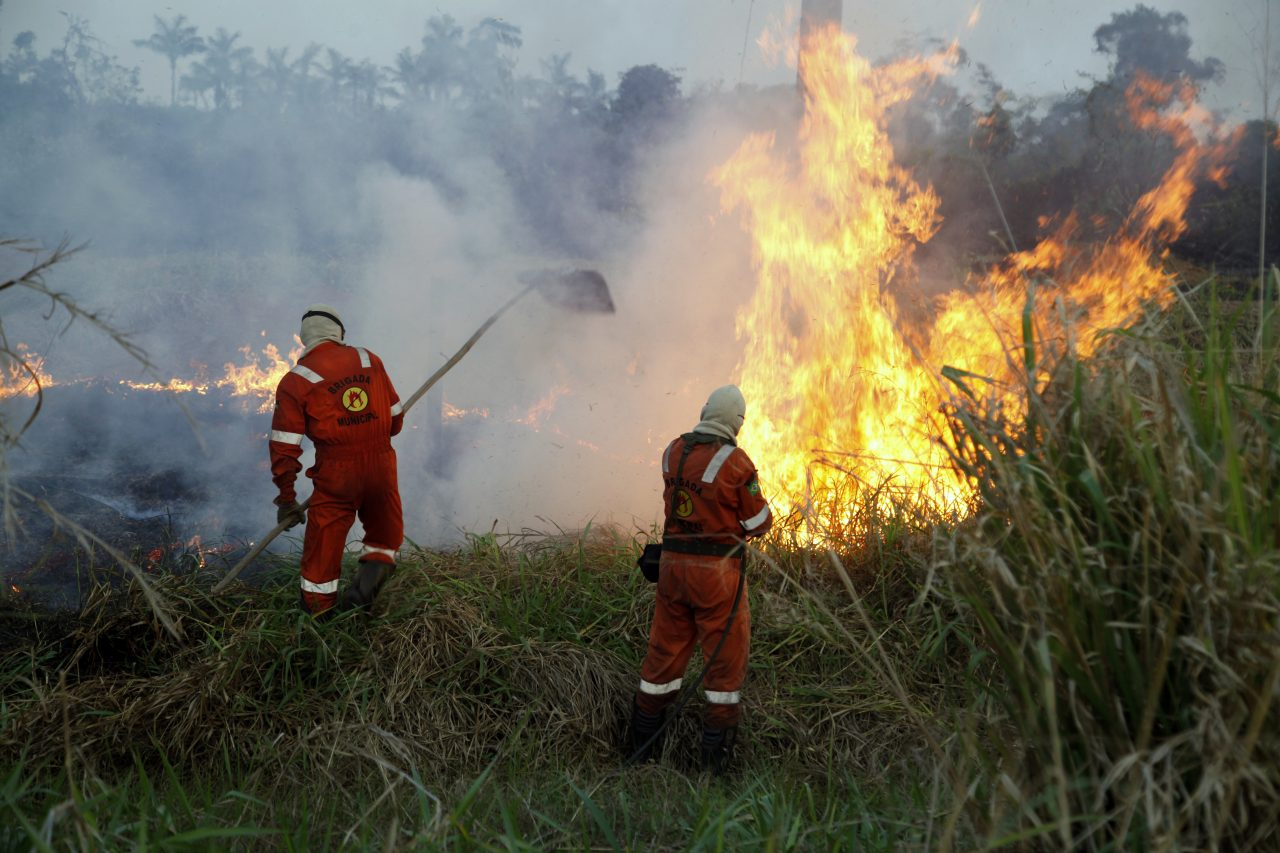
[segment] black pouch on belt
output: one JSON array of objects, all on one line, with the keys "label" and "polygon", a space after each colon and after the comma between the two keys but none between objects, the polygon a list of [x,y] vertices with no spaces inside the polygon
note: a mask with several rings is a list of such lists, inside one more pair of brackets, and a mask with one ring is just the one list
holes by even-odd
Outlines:
[{"label": "black pouch on belt", "polygon": [[662,544],[646,544],[637,560],[637,565],[647,580],[652,583],[656,583],[659,578],[659,570]]}]

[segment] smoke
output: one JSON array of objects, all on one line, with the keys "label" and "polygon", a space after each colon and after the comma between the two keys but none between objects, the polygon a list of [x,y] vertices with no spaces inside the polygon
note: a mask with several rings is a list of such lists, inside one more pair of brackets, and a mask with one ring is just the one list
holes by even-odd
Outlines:
[{"label": "smoke", "polygon": [[[573,529],[594,522],[646,530],[657,518],[662,498],[657,460],[669,439],[692,426],[707,392],[730,379],[740,356],[734,333],[734,314],[753,286],[745,237],[735,224],[713,219],[719,203],[704,177],[738,137],[724,114],[717,111],[692,117],[676,137],[647,152],[639,173],[636,215],[613,219],[585,209],[555,212],[595,227],[586,244],[596,251],[586,259],[508,250],[533,243],[505,184],[485,162],[470,163],[454,177],[469,188],[465,204],[449,203],[432,184],[379,171],[363,182],[362,212],[382,224],[382,236],[353,303],[352,337],[377,329],[369,345],[384,356],[402,397],[408,395],[505,301],[520,290],[520,272],[590,267],[605,275],[618,313],[610,315],[571,312],[531,294],[501,319],[409,417],[406,435],[398,441],[406,514],[429,541],[465,530]],[[455,410],[487,412],[441,424],[437,414],[442,403]]]},{"label": "smoke", "polygon": [[[693,425],[705,396],[751,358],[735,335],[735,316],[755,288],[749,241],[706,180],[751,131],[795,127],[795,86],[663,100],[660,72],[627,111],[595,88],[601,79],[570,65],[567,78],[505,78],[514,66],[491,42],[458,52],[452,75],[422,87],[421,97],[370,105],[313,69],[279,92],[239,82],[228,109],[154,106],[29,97],[42,71],[0,72],[0,149],[17,153],[0,160],[0,236],[88,240],[90,248],[51,272],[52,284],[103,310],[149,352],[157,380],[214,373],[270,342],[287,352],[305,305],[326,301],[344,312],[349,340],[381,354],[402,397],[407,397],[519,288],[523,271],[591,268],[605,275],[618,312],[610,316],[570,313],[531,295],[504,316],[410,416],[397,446],[408,536],[423,545],[455,542],[463,531],[577,528],[592,522],[646,530],[661,512],[658,458],[668,440]],[[217,393],[183,407],[160,395],[96,393],[119,380],[148,378],[107,338],[79,325],[63,333],[44,319],[45,304],[4,304],[5,332],[42,352],[57,379],[95,378],[99,385],[50,396],[37,428],[10,461],[24,477],[74,470],[98,483],[135,482],[129,512],[179,504],[189,525],[210,525],[251,537],[274,522],[266,443],[270,417]],[[973,118],[958,106],[937,118],[903,126],[918,161],[956,206],[922,264],[926,278],[949,284],[972,242],[998,227],[970,150],[951,157],[950,117]],[[1042,187],[1040,148],[1027,155],[1025,187],[998,188],[1016,222],[1035,223],[1058,199],[1016,190]],[[991,6],[965,43],[975,44],[1018,19]],[[1012,47],[979,51],[1003,78],[1004,60],[1033,42],[1020,36]],[[1044,118],[1042,136],[1079,140],[1084,113],[1075,109],[1076,124],[1059,131]],[[1071,17],[1072,27],[1105,22],[1102,12]],[[1059,185],[1075,191],[1079,171],[1061,170]],[[1000,168],[1017,178],[1021,148]],[[867,23],[850,10],[845,25],[863,31]],[[630,29],[618,26],[603,42],[624,38]]]},{"label": "smoke", "polygon": [[[37,345],[57,381],[93,380],[51,389],[36,429],[10,458],[15,474],[46,485],[54,479],[131,517],[166,512],[184,533],[251,538],[274,523],[266,437],[271,416],[216,389],[205,396],[123,390],[119,381],[209,377],[270,342],[287,352],[305,305],[326,301],[343,311],[350,341],[382,355],[401,396],[406,398],[520,287],[521,272],[589,268],[604,274],[617,310],[612,316],[570,312],[531,294],[507,314],[410,414],[397,446],[407,536],[423,545],[449,544],[468,531],[552,531],[599,523],[647,531],[661,513],[660,453],[671,438],[692,426],[708,391],[731,380],[740,358],[733,317],[753,288],[748,243],[736,222],[717,218],[718,198],[705,177],[746,135],[746,121],[706,98],[699,109],[608,138],[504,110],[466,112],[425,104],[363,127],[320,114],[208,113],[135,106],[123,111],[155,120],[152,128],[103,127],[121,115],[107,108],[68,115],[55,157],[29,156],[2,177],[36,203],[3,211],[4,230],[54,239],[61,229],[91,246],[50,273],[53,285],[98,308],[145,349],[156,370],[146,374],[107,337],[82,326],[63,331],[46,323],[37,303],[5,317],[6,330]],[[500,145],[503,139],[529,144],[526,151]]]}]

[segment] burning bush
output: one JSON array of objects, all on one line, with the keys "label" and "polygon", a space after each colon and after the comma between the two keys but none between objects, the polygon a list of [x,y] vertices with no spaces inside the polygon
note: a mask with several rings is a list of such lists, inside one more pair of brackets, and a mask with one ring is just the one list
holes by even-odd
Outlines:
[{"label": "burning bush", "polygon": [[1280,485],[1277,481],[1280,416],[1275,314],[1268,317],[1258,348],[1238,346],[1239,325],[1210,298],[1201,313],[1155,319],[1132,332],[1112,332],[1095,361],[1085,362],[1072,351],[1048,363],[1029,327],[1024,342],[1026,409],[1019,414],[995,405],[962,382],[952,413],[956,462],[986,497],[985,509],[947,541],[938,570],[944,592],[973,622],[975,647],[992,656],[996,679],[979,691],[992,700],[985,722],[1012,735],[969,744],[990,786],[980,810],[997,818],[996,833],[1037,833],[1060,848],[1254,849],[1277,833],[1280,749],[1274,706],[1280,681],[1280,554]]}]

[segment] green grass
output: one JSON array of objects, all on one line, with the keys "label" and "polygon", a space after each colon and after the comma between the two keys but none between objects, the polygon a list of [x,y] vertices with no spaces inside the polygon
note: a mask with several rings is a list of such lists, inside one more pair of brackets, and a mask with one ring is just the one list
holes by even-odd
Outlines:
[{"label": "green grass", "polygon": [[[700,698],[676,722],[660,765],[622,770],[621,740],[646,638],[654,591],[635,570],[631,543],[602,530],[577,537],[550,537],[502,548],[490,537],[475,537],[459,552],[419,554],[400,567],[370,620],[353,614],[319,625],[296,610],[296,570],[284,569],[260,589],[241,587],[221,599],[209,594],[210,578],[172,576],[156,584],[182,637],[167,634],[138,590],[97,587],[77,619],[4,659],[1,748],[22,782],[0,800],[21,845],[122,848],[327,847],[349,839],[363,846],[491,849],[593,846],[739,849],[748,837],[792,839],[792,844],[892,849],[911,834],[912,803],[882,773],[894,753],[915,754],[914,735],[899,726],[893,699],[847,653],[814,600],[847,609],[837,588],[817,583],[798,596],[793,578],[762,561],[751,583],[757,627],[741,773],[721,783],[699,777],[694,764]],[[922,682],[923,703],[939,702],[937,685]],[[831,816],[820,826],[806,825],[815,812]]]},{"label": "green grass", "polygon": [[1093,360],[1044,353],[1031,322],[1020,345],[1021,406],[997,405],[961,385],[948,410],[954,458],[982,498],[965,518],[949,517],[851,485],[830,518],[788,519],[751,560],[752,647],[738,771],[726,780],[699,775],[694,762],[701,699],[676,718],[658,763],[623,769],[620,743],[654,602],[628,537],[606,529],[510,540],[476,535],[454,552],[412,552],[385,590],[373,618],[350,615],[319,625],[297,610],[296,566],[215,597],[204,574],[164,577],[155,586],[175,635],[137,585],[95,586],[80,614],[23,622],[0,662],[0,849],[371,849],[972,850],[1144,850],[1259,849],[1280,844],[1280,555],[1280,374],[1275,351],[1253,345],[1276,337],[1207,296],[1111,337]]}]

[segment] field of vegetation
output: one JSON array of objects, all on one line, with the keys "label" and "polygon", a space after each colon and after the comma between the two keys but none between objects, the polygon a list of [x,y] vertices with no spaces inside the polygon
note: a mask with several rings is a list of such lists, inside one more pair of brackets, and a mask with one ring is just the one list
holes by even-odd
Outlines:
[{"label": "field of vegetation", "polygon": [[951,516],[850,488],[813,517],[787,519],[749,561],[753,641],[742,746],[732,775],[710,779],[694,766],[701,697],[686,704],[658,763],[623,768],[623,731],[652,609],[652,590],[632,564],[638,547],[630,532],[600,529],[510,540],[479,534],[453,552],[413,552],[384,593],[376,612],[315,624],[296,608],[296,567],[283,566],[264,584],[211,595],[211,575],[162,576],[147,593],[138,582],[98,584],[79,614],[53,614],[6,605],[0,690],[0,849],[403,849],[960,850],[987,849],[1261,850],[1280,844],[1280,400],[1274,323],[1258,324],[1258,303],[1219,301],[1211,280],[1130,329],[1112,331],[1093,358],[1045,357],[1030,326],[1012,354],[1021,366],[1023,407],[996,406],[979,379],[954,373],[948,446],[976,490],[971,510]]}]

